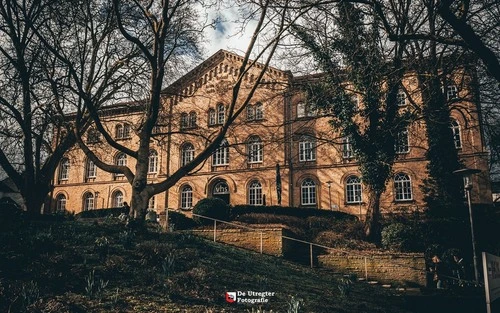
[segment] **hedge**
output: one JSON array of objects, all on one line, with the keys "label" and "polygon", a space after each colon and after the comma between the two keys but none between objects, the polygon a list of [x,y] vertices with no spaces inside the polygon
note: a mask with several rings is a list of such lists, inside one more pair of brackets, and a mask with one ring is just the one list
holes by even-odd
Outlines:
[{"label": "hedge", "polygon": [[248,214],[253,213],[258,213],[279,215],[292,216],[294,217],[305,218],[313,216],[320,217],[329,217],[340,220],[343,219],[355,220],[357,218],[355,216],[342,212],[326,210],[314,208],[291,207],[275,206],[263,206],[241,205],[235,205],[231,210],[231,214],[234,218],[240,215]]},{"label": "hedge", "polygon": [[93,210],[83,211],[75,215],[76,218],[100,218],[110,216],[118,216],[122,214],[123,213],[128,215],[129,211],[129,208],[123,207],[119,207],[117,208],[97,209]]}]

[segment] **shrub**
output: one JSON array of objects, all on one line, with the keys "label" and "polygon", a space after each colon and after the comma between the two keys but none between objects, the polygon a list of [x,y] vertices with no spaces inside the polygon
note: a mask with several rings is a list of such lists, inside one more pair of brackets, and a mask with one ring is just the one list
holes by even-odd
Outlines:
[{"label": "shrub", "polygon": [[412,241],[415,240],[411,226],[400,223],[393,223],[383,228],[381,235],[382,235],[382,246],[386,249],[393,251],[412,251]]},{"label": "shrub", "polygon": [[357,218],[346,213],[335,211],[324,210],[313,208],[292,207],[272,206],[263,206],[241,205],[235,205],[231,210],[231,215],[235,217],[246,214],[255,213],[260,213],[278,215],[292,216],[302,218],[307,218],[312,216],[323,217],[327,217],[339,220],[344,219],[353,220]]},{"label": "shrub", "polygon": [[117,217],[121,214],[123,213],[128,215],[129,211],[129,209],[125,207],[119,207],[117,208],[98,209],[94,210],[83,211],[75,215],[75,217],[84,218],[100,218],[109,216],[113,216]]},{"label": "shrub", "polygon": [[[228,220],[230,213],[230,209],[229,205],[225,203],[222,199],[214,198],[206,198],[201,200],[193,207],[193,213],[196,214],[216,219],[223,220]],[[213,222],[211,220],[196,217],[194,217],[194,221],[199,224],[209,224]]]},{"label": "shrub", "polygon": [[196,226],[196,224],[194,220],[190,218],[189,218],[183,214],[178,212],[174,212],[170,211],[169,214],[169,224],[176,230],[183,230],[190,229]]}]

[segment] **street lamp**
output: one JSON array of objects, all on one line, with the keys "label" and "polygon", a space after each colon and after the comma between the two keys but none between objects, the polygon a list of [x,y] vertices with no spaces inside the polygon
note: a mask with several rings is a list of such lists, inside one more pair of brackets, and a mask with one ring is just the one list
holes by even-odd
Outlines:
[{"label": "street lamp", "polygon": [[98,192],[100,191],[96,191],[95,194],[95,208],[93,209],[97,209],[98,207],[98,198],[100,193]]},{"label": "street lamp", "polygon": [[473,186],[472,179],[472,175],[482,172],[480,171],[482,170],[465,168],[464,169],[460,169],[453,172],[455,174],[463,176],[464,189],[466,193],[467,200],[470,220],[471,235],[473,254],[474,269],[476,284],[480,283],[479,282],[478,262],[477,257],[475,242],[474,230],[473,225],[473,215],[472,211],[471,198],[470,194]]},{"label": "street lamp", "polygon": [[329,207],[330,211],[332,209],[331,194],[331,187],[332,181],[328,181],[325,183],[327,183],[329,195]]}]

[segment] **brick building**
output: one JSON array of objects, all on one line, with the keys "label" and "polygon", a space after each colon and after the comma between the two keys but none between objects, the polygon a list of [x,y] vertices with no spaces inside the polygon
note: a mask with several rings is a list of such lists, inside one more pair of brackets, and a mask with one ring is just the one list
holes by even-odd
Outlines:
[{"label": "brick building", "polygon": [[[199,200],[206,197],[219,197],[231,204],[302,206],[344,211],[354,214],[366,213],[367,201],[356,160],[349,142],[330,126],[327,118],[308,104],[300,85],[311,77],[295,77],[289,72],[269,67],[250,104],[232,124],[221,147],[208,159],[166,192],[158,194],[150,200],[149,208],[160,211],[167,207],[177,209],[189,209]],[[150,153],[148,178],[150,182],[157,182],[170,175],[196,155],[207,143],[227,117],[227,106],[242,58],[235,54],[221,50],[170,86],[165,89],[163,105]],[[130,201],[131,188],[124,176],[105,172],[97,168],[79,148],[74,148],[63,158],[55,178],[51,204],[52,210],[80,211],[90,209],[122,206],[123,201]],[[381,200],[381,212],[422,209],[425,205],[420,187],[426,175],[424,154],[426,149],[425,123],[418,119],[399,135],[397,147],[398,157],[393,169],[393,175]],[[470,80],[466,77],[456,84],[447,86],[447,99],[462,99],[454,104],[457,110],[451,110],[454,141],[463,165],[483,170],[474,178],[476,182],[472,194],[474,203],[491,203],[491,194],[486,151],[476,104],[468,94]],[[138,145],[133,131],[141,119],[141,103],[128,103],[107,108],[102,115],[109,133],[119,142],[133,149]],[[134,160],[106,145],[95,130],[89,129],[86,140],[89,146],[106,162],[134,167]],[[401,110],[409,109],[419,98],[414,77],[409,74],[403,80],[406,92],[401,92],[397,100]],[[258,65],[246,74],[243,84],[242,95],[249,92],[262,66]],[[277,184],[282,188],[279,196]]]}]

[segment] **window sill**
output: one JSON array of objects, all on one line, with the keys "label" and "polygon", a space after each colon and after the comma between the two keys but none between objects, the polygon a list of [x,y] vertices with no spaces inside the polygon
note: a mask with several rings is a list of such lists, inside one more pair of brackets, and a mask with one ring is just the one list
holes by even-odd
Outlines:
[{"label": "window sill", "polygon": [[393,200],[393,203],[413,203],[417,202],[413,199],[408,199],[410,200]]}]

